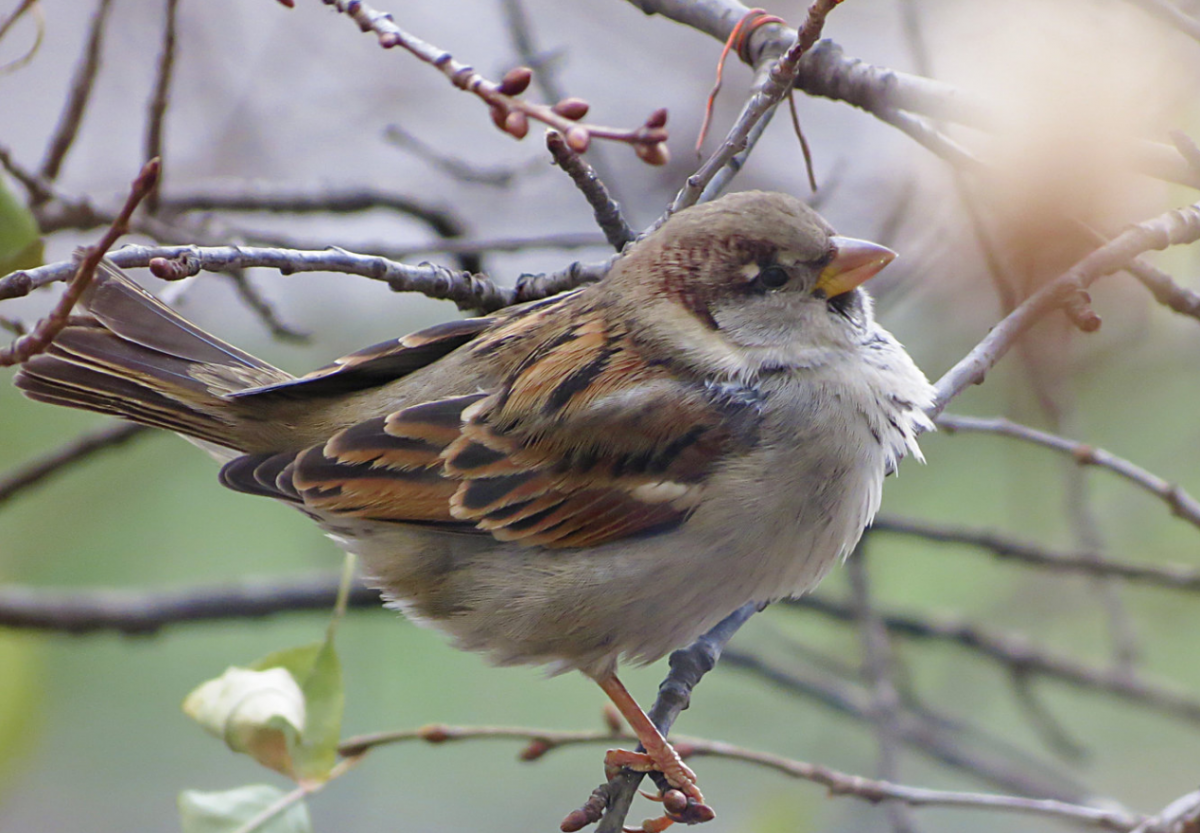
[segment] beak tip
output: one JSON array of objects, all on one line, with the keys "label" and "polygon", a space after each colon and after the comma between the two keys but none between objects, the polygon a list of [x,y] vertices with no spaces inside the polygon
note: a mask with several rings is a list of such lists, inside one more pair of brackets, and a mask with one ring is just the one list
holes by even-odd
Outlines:
[{"label": "beak tip", "polygon": [[878,244],[858,239],[835,236],[831,239],[837,251],[833,260],[823,271],[818,287],[831,297],[850,291],[872,277],[894,260],[898,255],[895,251]]}]

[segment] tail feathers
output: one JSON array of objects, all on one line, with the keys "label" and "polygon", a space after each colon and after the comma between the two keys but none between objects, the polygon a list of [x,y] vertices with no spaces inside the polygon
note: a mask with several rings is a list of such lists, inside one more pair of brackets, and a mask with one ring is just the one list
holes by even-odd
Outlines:
[{"label": "tail feathers", "polygon": [[138,423],[167,429],[228,448],[240,449],[237,412],[224,397],[241,389],[291,380],[292,376],[202,331],[136,285],[110,264],[103,264],[81,303],[90,315],[78,317],[56,337],[49,349],[24,363],[14,382],[32,399],[120,416]]}]

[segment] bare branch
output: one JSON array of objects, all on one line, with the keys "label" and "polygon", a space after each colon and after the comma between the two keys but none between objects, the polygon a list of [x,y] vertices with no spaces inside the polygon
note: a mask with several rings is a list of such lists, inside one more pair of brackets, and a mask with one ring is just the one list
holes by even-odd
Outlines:
[{"label": "bare branch", "polygon": [[384,135],[385,140],[412,153],[460,182],[503,188],[511,186],[520,176],[541,171],[545,167],[541,157],[533,157],[523,165],[482,167],[466,160],[444,154],[394,123],[385,128]]},{"label": "bare branch", "polygon": [[[867,539],[861,539],[846,564],[852,590],[852,601],[857,619],[862,657],[861,675],[870,692],[871,700],[869,711],[878,747],[876,773],[884,781],[898,781],[901,701],[893,679],[892,651],[886,626],[873,604],[867,570]],[[892,829],[898,833],[907,833],[915,829],[911,815],[903,804],[889,805],[886,809]]]},{"label": "bare branch", "polygon": [[[817,0],[810,7],[805,23],[797,33],[795,41],[772,63],[722,144],[687,181],[685,187],[678,193],[669,210],[673,213],[697,203],[714,176],[748,146],[748,139],[755,125],[778,106],[791,88],[797,76],[799,62],[820,36],[825,18],[842,0]],[[756,31],[780,29],[780,25],[771,23],[760,27]]]},{"label": "bare branch", "polygon": [[[145,591],[36,589],[16,586],[0,586],[0,627],[60,632],[75,635],[114,632],[129,636],[154,634],[169,626],[234,619],[256,619],[277,614],[332,609],[338,591],[338,576],[330,574],[304,578],[291,578],[260,582],[200,586],[171,590],[158,589]],[[351,591],[350,604],[357,608],[382,609],[379,592],[356,584]]]},{"label": "bare branch", "polygon": [[[148,111],[145,144],[145,159],[163,159],[163,133],[166,112],[170,101],[170,89],[176,50],[176,31],[178,0],[166,0],[164,30],[161,50]],[[161,181],[159,185],[147,197],[147,211],[153,213],[157,211]]]},{"label": "bare branch", "polygon": [[162,209],[173,212],[212,211],[256,212],[292,214],[346,214],[382,209],[419,219],[442,237],[457,237],[467,232],[463,222],[449,210],[403,194],[371,188],[327,188],[303,190],[278,188],[254,183],[250,188],[199,190],[185,194],[162,196],[161,201]]},{"label": "bare branch", "polygon": [[1169,274],[1157,268],[1142,258],[1136,258],[1126,265],[1126,270],[1133,274],[1151,293],[1156,301],[1180,314],[1200,319],[1200,293],[1178,285]]},{"label": "bare branch", "polygon": [[[116,219],[98,243],[85,249],[69,285],[50,314],[40,321],[31,332],[18,338],[8,347],[0,351],[0,366],[9,366],[20,363],[46,349],[55,337],[67,324],[71,311],[93,278],[96,268],[111,246],[127,231],[130,216],[158,180],[159,165],[155,158],[146,163],[132,185],[131,192]],[[0,288],[0,298],[5,296]]]},{"label": "bare branch", "polygon": [[595,218],[610,245],[618,252],[637,236],[621,216],[620,207],[612,197],[594,169],[567,145],[561,134],[549,130],[546,136],[547,146],[559,167],[563,169],[586,198],[594,213]]},{"label": "bare branch", "polygon": [[982,418],[943,414],[937,420],[938,427],[951,433],[956,431],[990,433],[1030,442],[1071,456],[1079,465],[1093,465],[1108,469],[1163,500],[1168,506],[1173,514],[1200,527],[1200,503],[1176,484],[1171,483],[1126,460],[1104,450],[1015,423],[1003,418]]},{"label": "bare branch", "polygon": [[249,309],[257,315],[275,338],[296,343],[306,343],[311,339],[308,334],[295,329],[281,320],[273,305],[264,298],[250,281],[244,270],[230,270],[229,275],[239,296]]},{"label": "bare branch", "polygon": [[[362,243],[358,245],[364,252],[394,260],[401,260],[438,253],[476,257],[488,253],[554,249],[567,250],[595,247],[607,247],[608,243],[601,234],[593,232],[569,232],[558,234],[505,237],[486,239],[456,238],[402,246],[398,246],[372,241]],[[294,249],[317,249],[323,242],[316,239],[302,240],[290,235],[281,235],[239,228],[237,233],[255,244]]]},{"label": "bare branch", "polygon": [[[957,807],[1021,813],[1071,821],[1101,829],[1125,833],[1143,822],[1145,818],[1134,814],[1059,801],[990,794],[931,790],[864,778],[817,765],[750,750],[732,744],[692,737],[676,738],[677,748],[687,757],[710,757],[749,763],[825,787],[831,795],[853,797],[874,803],[897,802],[912,807]],[[631,733],[604,730],[567,732],[517,727],[478,726],[456,726],[434,724],[411,730],[348,737],[339,748],[343,755],[360,755],[379,746],[418,740],[433,744],[479,740],[515,740],[528,742],[519,757],[524,761],[538,760],[551,751],[578,745],[607,744],[637,740]]]},{"label": "bare branch", "polygon": [[[983,753],[967,746],[952,737],[943,720],[934,720],[925,715],[905,711],[900,718],[898,732],[903,742],[926,755],[953,768],[964,771],[1001,788],[1034,797],[1078,802],[1088,795],[1088,791],[1045,766],[1034,766],[1024,754],[1018,765],[1010,761],[1011,754],[1002,757]],[[807,698],[833,710],[865,722],[869,720],[869,705],[863,691],[857,687],[825,679],[797,675],[773,666],[760,657],[737,649],[727,649],[724,653],[724,665],[748,671],[791,694]],[[809,597],[787,603],[803,604]],[[851,612],[849,621],[855,621]]]},{"label": "bare branch", "polygon": [[26,13],[35,8],[37,0],[21,0],[17,7],[0,23],[0,40],[2,40],[8,32],[11,27]]},{"label": "bare branch", "polygon": [[1169,588],[1200,592],[1200,570],[1174,565],[1157,566],[1134,564],[1090,557],[1084,553],[1060,552],[986,530],[980,530],[928,522],[895,516],[876,516],[871,528],[872,533],[895,533],[919,537],[932,542],[965,544],[986,549],[998,557],[1011,559],[1051,572],[1077,573],[1082,575],[1107,576]]},{"label": "bare branch", "polygon": [[1047,313],[1063,304],[1068,297],[1084,290],[1100,277],[1122,269],[1135,257],[1145,251],[1194,242],[1200,238],[1200,204],[1192,204],[1130,227],[1104,246],[1099,247],[1031,296],[995,326],[976,347],[937,381],[935,403],[928,413],[936,418],[952,399],[972,384],[980,384],[987,373],[1007,352],[1021,335]]},{"label": "bare branch", "polygon": [[[249,189],[199,191],[188,194],[160,198],[160,204],[164,211],[175,213],[202,211],[256,212],[292,214],[341,214],[380,210],[390,211],[419,220],[444,240],[457,240],[467,232],[464,222],[451,211],[409,196],[371,188],[332,189],[326,188],[299,190],[256,185]],[[483,268],[477,250],[463,250],[458,259],[460,268],[469,272],[479,272]]]},{"label": "bare branch", "polygon": [[19,466],[15,469],[0,475],[0,503],[5,502],[27,488],[38,484],[67,467],[90,457],[98,451],[119,446],[137,437],[148,435],[149,431],[143,426],[130,423],[120,423],[79,437],[56,450]]},{"label": "bare branch", "polygon": [[12,157],[8,148],[0,147],[0,166],[18,181],[28,194],[31,202],[37,203],[51,199],[54,195],[50,185],[39,175],[22,167]]},{"label": "bare branch", "polygon": [[[820,41],[799,62],[794,86],[808,95],[847,102],[909,133],[932,151],[949,159],[957,157],[966,162],[938,133],[912,114],[983,129],[994,127],[992,109],[987,103],[947,84],[878,66],[845,56],[843,48],[830,41]],[[705,33],[723,43],[750,9],[736,0],[628,0],[647,14],[660,14]],[[1151,176],[1200,189],[1200,171],[1192,170],[1172,147],[1152,142],[1136,142],[1131,153],[1138,168]],[[748,47],[741,52],[756,67],[767,56],[782,54],[794,41],[794,34],[783,26],[764,26],[750,34]]]},{"label": "bare branch", "polygon": [[1195,833],[1200,820],[1200,789],[1184,795],[1169,804],[1159,814],[1147,819],[1135,829],[1132,833]]},{"label": "bare branch", "polygon": [[[374,32],[385,49],[398,46],[442,72],[457,88],[474,94],[490,105],[495,123],[500,129],[519,139],[527,135],[529,119],[539,121],[562,133],[571,147],[578,152],[584,152],[593,138],[632,144],[645,161],[651,161],[642,151],[656,148],[665,155],[665,111],[656,111],[642,126],[632,129],[611,128],[582,122],[588,106],[578,99],[564,99],[551,106],[534,104],[517,97],[527,86],[533,74],[528,69],[514,70],[501,83],[492,82],[469,66],[459,62],[448,52],[423,41],[398,27],[390,14],[379,12],[360,0],[323,0],[338,11],[352,18],[363,32]],[[661,112],[662,119],[655,118]]]},{"label": "bare branch", "polygon": [[71,90],[54,133],[48,144],[45,156],[39,168],[39,175],[47,180],[55,180],[79,130],[100,65],[100,55],[109,13],[112,5],[112,0],[100,0],[90,24],[88,39],[83,58],[77,67],[72,81]]},{"label": "bare branch", "polygon": [[[153,266],[160,261],[187,261],[181,270],[155,272],[165,279],[177,279],[204,271],[218,272],[256,267],[274,268],[285,274],[319,271],[337,272],[362,276],[387,283],[397,292],[419,292],[432,298],[455,301],[461,308],[491,311],[516,303],[518,292],[495,285],[487,278],[431,264],[410,266],[374,256],[360,255],[339,249],[315,251],[301,251],[262,247],[128,246],[109,255],[114,263],[123,268]],[[0,279],[0,299],[28,293],[31,289],[64,279],[70,274],[70,264],[60,263],[12,273]]]},{"label": "bare branch", "polygon": [[[889,631],[908,638],[952,642],[1001,664],[1012,673],[1041,675],[1068,683],[1084,690],[1101,691],[1192,722],[1200,722],[1200,701],[1178,690],[1107,669],[1089,667],[1065,655],[1057,655],[1031,645],[1027,639],[991,631],[972,624],[948,618],[931,619],[895,614],[885,614],[883,620]],[[822,595],[810,596],[784,602],[785,606],[813,610],[848,623],[856,621],[852,605],[833,601]]]}]

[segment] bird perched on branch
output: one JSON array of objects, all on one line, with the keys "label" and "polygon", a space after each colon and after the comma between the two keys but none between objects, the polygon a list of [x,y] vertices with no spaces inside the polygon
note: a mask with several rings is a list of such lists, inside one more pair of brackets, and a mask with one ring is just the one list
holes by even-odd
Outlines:
[{"label": "bird perched on branch", "polygon": [[740,606],[804,593],[853,547],[879,506],[882,480],[906,452],[920,456],[915,437],[928,427],[932,388],[897,341],[876,323],[862,284],[895,257],[882,246],[838,236],[822,218],[794,197],[749,191],[681,211],[624,253],[601,283],[483,317],[452,321],[360,351],[296,378],[199,330],[107,265],[82,298],[86,311],[22,368],[15,382],[32,399],[112,414],[182,433],[225,461],[219,478],[229,488],[290,503],[317,521],[341,546],[362,556],[368,576],[396,607],[498,663],[545,663],[557,670],[578,669],[598,682],[636,731],[647,753],[610,752],[609,763],[657,769],[697,807],[707,811],[694,777],[616,678],[618,660],[648,662],[688,643]]}]

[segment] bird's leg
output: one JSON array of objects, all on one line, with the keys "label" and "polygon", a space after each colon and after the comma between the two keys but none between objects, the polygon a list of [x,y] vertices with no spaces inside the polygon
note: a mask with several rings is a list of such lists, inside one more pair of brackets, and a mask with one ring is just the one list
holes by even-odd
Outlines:
[{"label": "bird's leg", "polygon": [[699,821],[711,819],[713,813],[704,803],[704,798],[696,783],[696,776],[662,735],[617,677],[613,674],[600,678],[597,682],[626,720],[638,738],[646,752],[636,752],[618,749],[608,751],[605,759],[606,769],[615,770],[624,766],[642,772],[657,770],[663,773],[668,783],[684,795],[675,794],[673,801],[666,795],[667,810],[674,820]]}]

